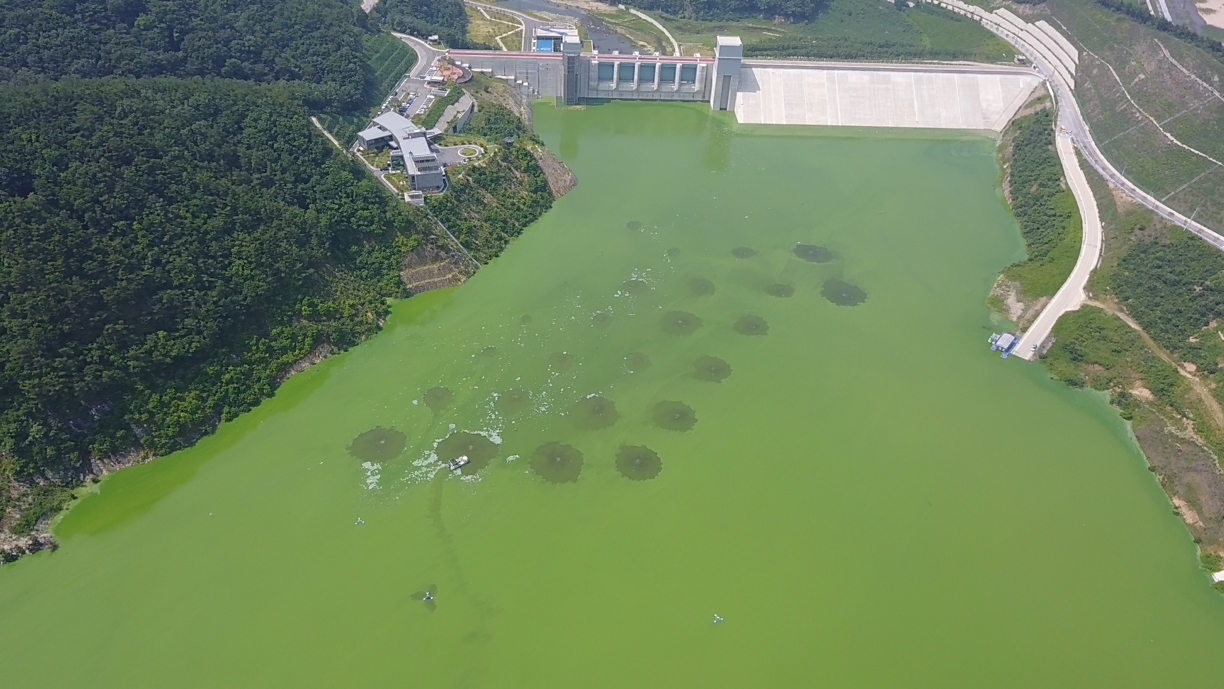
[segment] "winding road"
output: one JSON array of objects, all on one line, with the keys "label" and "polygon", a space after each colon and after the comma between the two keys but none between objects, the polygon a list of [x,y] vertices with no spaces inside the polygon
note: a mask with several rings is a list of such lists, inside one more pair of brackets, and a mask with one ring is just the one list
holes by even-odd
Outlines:
[{"label": "winding road", "polygon": [[1038,41],[1026,40],[992,14],[956,0],[935,0],[937,4],[979,21],[984,27],[1006,40],[1026,56],[1047,83],[1058,105],[1058,148],[1066,176],[1085,220],[1080,255],[1070,276],[1036,320],[1023,335],[1015,351],[1017,356],[1029,360],[1036,358],[1058,319],[1065,312],[1078,309],[1086,297],[1086,285],[1092,270],[1099,262],[1102,243],[1102,234],[1096,202],[1079,166],[1078,159],[1068,145],[1072,143],[1089,165],[1127,196],[1169,222],[1185,229],[1224,252],[1224,237],[1167,206],[1122,175],[1104,156],[1093,138],[1073,92],[1074,85],[1064,74],[1065,70],[1050,47]]}]

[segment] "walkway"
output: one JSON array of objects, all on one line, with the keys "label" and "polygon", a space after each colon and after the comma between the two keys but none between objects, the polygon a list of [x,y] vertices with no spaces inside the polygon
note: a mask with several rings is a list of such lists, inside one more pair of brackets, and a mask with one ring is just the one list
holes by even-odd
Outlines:
[{"label": "walkway", "polygon": [[1103,239],[1103,230],[1096,201],[1076,155],[1071,137],[1061,131],[1056,133],[1056,147],[1065,175],[1081,213],[1083,228],[1080,252],[1076,263],[1070,275],[1032,325],[1023,333],[1014,354],[1030,361],[1037,356],[1041,345],[1049,335],[1058,319],[1066,312],[1078,309],[1086,299],[1085,286],[1100,257]]},{"label": "walkway", "polygon": [[505,8],[472,0],[464,0],[464,4],[482,11],[491,11],[511,16],[519,21],[523,32],[521,50],[525,52],[531,52],[531,40],[536,28],[543,26],[543,22],[526,14]]},{"label": "walkway", "polygon": [[659,22],[642,12],[631,8],[626,8],[630,13],[650,23],[664,33],[668,40],[672,43],[674,56],[681,56],[681,51],[678,43],[666,27]]}]

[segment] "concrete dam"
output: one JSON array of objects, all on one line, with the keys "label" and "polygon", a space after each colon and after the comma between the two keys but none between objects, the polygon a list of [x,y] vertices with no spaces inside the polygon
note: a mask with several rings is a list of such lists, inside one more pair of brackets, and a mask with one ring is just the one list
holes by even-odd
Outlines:
[{"label": "concrete dam", "polygon": [[740,123],[962,129],[1000,131],[1043,81],[1031,68],[1020,66],[967,64],[945,65],[895,65],[757,60],[744,60],[742,43],[738,37],[718,36],[714,56],[674,56],[583,53],[576,37],[558,43],[558,52],[508,52],[451,50],[449,56],[467,68],[509,81],[528,97],[556,97],[558,104],[573,105],[595,100],[652,100],[708,102],[713,110],[732,111]]}]

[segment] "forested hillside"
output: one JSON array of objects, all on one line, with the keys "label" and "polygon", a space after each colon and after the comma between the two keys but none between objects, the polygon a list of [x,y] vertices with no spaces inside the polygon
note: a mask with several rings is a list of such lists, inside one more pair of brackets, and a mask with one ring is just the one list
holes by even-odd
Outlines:
[{"label": "forested hillside", "polygon": [[0,83],[26,83],[65,76],[217,76],[262,82],[301,81],[313,85],[312,99],[335,108],[357,105],[365,85],[362,49],[362,31],[357,24],[359,10],[345,0],[0,0]]},{"label": "forested hillside", "polygon": [[467,17],[462,0],[380,0],[371,13],[387,28],[397,31],[422,36],[437,34],[446,45],[454,48],[471,47],[467,34]]},{"label": "forested hillside", "polygon": [[386,308],[385,298],[404,294],[397,275],[401,260],[425,225],[339,154],[313,129],[295,86],[257,86],[236,81],[108,78],[6,88],[0,109],[0,277],[0,448],[20,475],[61,471],[88,452],[101,457],[141,446],[160,455],[183,445],[268,396],[285,367],[321,344],[344,348],[376,330]]}]

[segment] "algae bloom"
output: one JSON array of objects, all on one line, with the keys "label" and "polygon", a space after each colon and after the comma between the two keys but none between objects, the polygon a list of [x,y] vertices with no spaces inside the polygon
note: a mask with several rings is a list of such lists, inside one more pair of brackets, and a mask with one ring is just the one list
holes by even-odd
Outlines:
[{"label": "algae bloom", "polygon": [[658,454],[646,446],[621,445],[616,457],[616,466],[619,473],[630,480],[641,481],[653,479],[661,472],[662,464]]},{"label": "algae bloom", "polygon": [[530,405],[531,401],[529,394],[524,390],[519,388],[514,388],[505,391],[498,396],[494,403],[494,407],[496,411],[504,416],[510,416],[519,413],[525,409]]},{"label": "algae bloom", "polygon": [[625,356],[624,361],[626,369],[631,373],[635,373],[643,371],[650,367],[651,363],[650,359],[646,354],[639,352],[632,352]]},{"label": "algae bloom", "polygon": [[607,327],[612,323],[613,319],[612,315],[610,313],[603,311],[595,313],[592,317],[592,324],[594,327],[602,329]]},{"label": "algae bloom", "polygon": [[433,411],[438,412],[446,408],[453,400],[454,394],[451,390],[443,386],[438,386],[429,389],[424,393],[423,398],[426,405]]},{"label": "algae bloom", "polygon": [[734,248],[730,253],[737,258],[744,259],[753,257],[757,255],[757,251],[749,247],[743,246]]},{"label": "algae bloom", "polygon": [[649,291],[651,287],[649,282],[636,278],[634,279],[626,280],[621,285],[620,290],[629,294],[640,294]]},{"label": "algae bloom", "polygon": [[577,481],[583,465],[583,455],[578,449],[568,444],[557,442],[551,442],[538,447],[533,455],[530,465],[533,471],[546,481],[553,484],[572,483]]},{"label": "algae bloom", "polygon": [[626,229],[633,231],[639,231],[643,228],[643,224],[639,221],[635,220],[631,220],[626,223]]},{"label": "algae bloom", "polygon": [[598,395],[590,395],[580,400],[571,407],[569,414],[576,427],[583,430],[596,430],[612,426],[619,418],[619,414],[613,401]]},{"label": "algae bloom", "polygon": [[348,447],[348,452],[355,457],[364,461],[379,462],[391,459],[399,455],[405,448],[407,439],[406,435],[392,428],[385,428],[378,426],[357,436]]},{"label": "algae bloom", "polygon": [[561,351],[551,353],[548,360],[549,367],[554,370],[561,371],[566,371],[572,368],[574,364],[574,358],[569,352]]},{"label": "algae bloom", "polygon": [[706,296],[714,294],[715,290],[715,284],[706,278],[691,278],[688,283],[691,293],[696,296]]},{"label": "algae bloom", "polygon": [[660,427],[668,430],[687,431],[691,429],[697,421],[695,411],[687,405],[678,401],[664,401],[658,403],[653,409],[653,421]]},{"label": "algae bloom", "polygon": [[794,288],[792,285],[780,283],[777,283],[766,286],[764,291],[768,294],[772,296],[785,298],[790,297],[794,294]]}]

